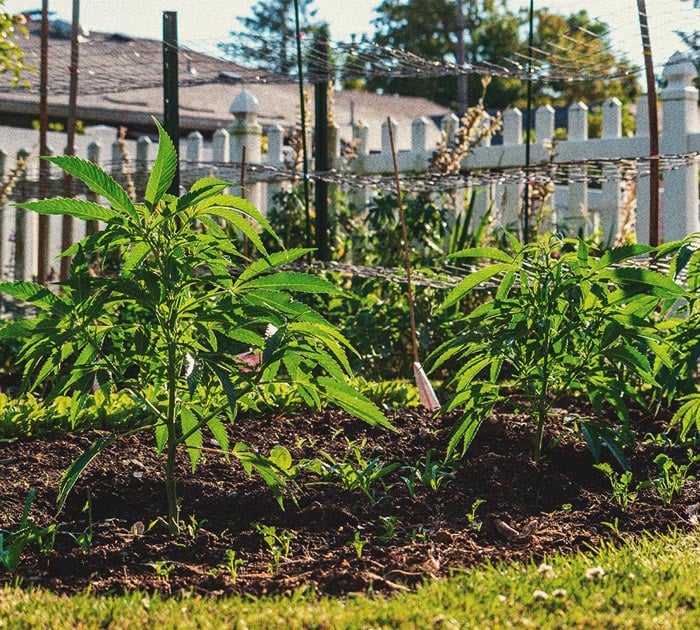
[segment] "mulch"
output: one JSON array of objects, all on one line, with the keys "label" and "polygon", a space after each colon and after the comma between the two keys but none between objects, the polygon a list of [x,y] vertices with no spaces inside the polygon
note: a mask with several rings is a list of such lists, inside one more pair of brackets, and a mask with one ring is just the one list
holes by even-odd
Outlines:
[{"label": "mulch", "polygon": [[[166,509],[162,465],[151,434],[143,433],[118,440],[89,466],[77,483],[61,513],[55,516],[57,487],[65,468],[102,433],[62,434],[46,438],[0,443],[3,484],[0,490],[0,529],[17,528],[30,487],[37,493],[29,515],[38,528],[56,523],[55,534],[25,548],[15,575],[0,568],[0,582],[40,586],[62,594],[87,589],[99,593],[141,589],[167,596],[185,591],[206,594],[288,594],[303,588],[329,595],[375,592],[392,593],[414,588],[427,579],[444,577],[489,561],[541,561],[558,552],[571,553],[622,536],[691,528],[686,507],[700,501],[700,485],[688,480],[681,495],[666,507],[654,487],[644,489],[624,512],[613,499],[607,478],[592,467],[592,456],[569,421],[561,420],[547,431],[545,444],[556,443],[539,464],[531,460],[534,426],[528,418],[506,405],[485,422],[465,457],[443,469],[437,489],[417,481],[412,493],[403,477],[410,479],[410,468],[434,450],[434,461],[441,463],[455,414],[436,417],[421,408],[390,412],[398,434],[376,430],[340,411],[241,420],[230,429],[232,444],[241,439],[264,454],[278,443],[289,449],[295,461],[327,457],[359,469],[357,454],[374,470],[396,462],[403,463],[362,490],[328,482],[303,467],[286,491],[283,511],[259,477],[248,477],[239,462],[207,451],[193,475],[185,452],[181,453],[179,488],[183,533],[173,538],[162,524]],[[664,448],[680,463],[686,452],[643,437],[663,430],[663,417],[655,419],[645,409],[632,410],[632,423],[639,437],[637,450],[629,455],[635,482],[655,477],[654,456]],[[259,531],[263,526],[273,526],[277,535],[290,541],[288,557],[273,552]],[[226,564],[233,556],[239,560],[235,576]],[[85,552],[75,540],[82,534]],[[561,409],[562,419],[572,411]]]}]

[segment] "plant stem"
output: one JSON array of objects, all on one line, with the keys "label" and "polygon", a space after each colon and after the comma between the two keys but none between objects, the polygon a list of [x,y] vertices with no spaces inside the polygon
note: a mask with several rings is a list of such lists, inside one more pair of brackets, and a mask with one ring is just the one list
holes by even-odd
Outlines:
[{"label": "plant stem", "polygon": [[168,508],[168,525],[175,533],[179,528],[179,515],[175,469],[175,460],[178,443],[176,428],[177,371],[178,367],[176,363],[177,357],[177,348],[175,339],[168,335],[168,360],[167,369],[168,397],[166,422],[167,426],[167,451],[164,471],[165,475],[166,492]]}]

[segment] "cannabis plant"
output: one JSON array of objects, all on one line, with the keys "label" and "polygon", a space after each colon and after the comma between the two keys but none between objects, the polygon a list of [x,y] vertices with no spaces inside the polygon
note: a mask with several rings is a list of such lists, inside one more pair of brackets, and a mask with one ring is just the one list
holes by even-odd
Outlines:
[{"label": "cannabis plant", "polygon": [[[644,390],[660,390],[657,374],[661,366],[673,366],[670,349],[656,322],[656,309],[665,300],[672,301],[683,296],[683,289],[667,276],[644,267],[635,258],[653,251],[649,246],[631,245],[596,254],[583,240],[561,239],[551,234],[526,246],[512,239],[512,253],[492,248],[471,248],[453,256],[490,261],[458,284],[447,296],[440,310],[455,314],[462,331],[432,353],[433,370],[451,359],[461,365],[451,379],[456,392],[444,410],[463,409],[449,445],[452,451],[461,443],[466,451],[484,419],[488,417],[497,402],[507,397],[502,385],[509,384],[508,397],[521,402],[535,424],[533,454],[536,461],[542,456],[544,428],[565,396],[578,395],[588,398],[595,413],[590,417],[578,417],[578,426],[597,460],[602,447],[608,447],[622,464],[626,464],[622,446],[632,441],[626,402],[632,398],[642,402]],[[493,298],[465,315],[459,312],[459,305],[477,286],[493,283]],[[615,415],[615,423],[605,421],[607,408]]]},{"label": "cannabis plant", "polygon": [[[308,254],[308,249],[267,252],[257,230],[272,231],[266,219],[248,201],[225,193],[231,183],[212,178],[200,179],[181,198],[167,193],[176,169],[175,147],[159,124],[159,149],[149,177],[144,199],[137,204],[109,175],[91,162],[68,156],[45,158],[81,181],[110,205],[60,198],[20,204],[21,208],[44,214],[66,214],[83,220],[97,220],[105,227],[64,252],[73,257],[70,276],[54,290],[29,282],[0,283],[0,291],[36,307],[39,316],[11,324],[0,333],[4,337],[20,336],[24,341],[21,353],[27,387],[47,389],[51,394],[78,393],[84,398],[93,388],[129,393],[147,412],[159,452],[165,454],[164,472],[169,525],[176,531],[180,523],[176,483],[176,453],[186,447],[194,471],[200,456],[206,430],[216,441],[225,455],[239,458],[247,472],[257,471],[278,495],[291,459],[283,447],[276,447],[267,459],[240,442],[231,448],[224,422],[236,420],[240,405],[254,406],[261,397],[255,393],[269,383],[293,381],[299,394],[314,408],[329,400],[376,426],[392,427],[376,406],[347,386],[349,343],[321,315],[291,297],[296,292],[337,294],[338,290],[319,278],[279,268]],[[65,473],[59,497],[59,509],[80,472],[116,435],[97,440]],[[227,235],[231,227],[246,237],[257,258],[247,258]],[[117,274],[103,274],[99,263],[119,251],[120,265]],[[139,317],[122,317],[125,308],[132,314],[136,305]]]}]

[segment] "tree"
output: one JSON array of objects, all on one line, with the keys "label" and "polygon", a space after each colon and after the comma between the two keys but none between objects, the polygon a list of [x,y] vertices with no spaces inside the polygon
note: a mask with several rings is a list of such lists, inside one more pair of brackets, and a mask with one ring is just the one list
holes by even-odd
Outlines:
[{"label": "tree", "polygon": [[[596,79],[570,81],[562,80],[549,82],[548,89],[539,91],[536,98],[538,105],[544,101],[543,97],[556,104],[564,105],[583,100],[592,103],[601,103],[610,97],[616,97],[625,102],[635,101],[642,92],[632,65],[624,56],[616,57],[611,50],[610,42],[607,34],[609,30],[605,22],[591,21],[585,9],[566,17],[543,9],[535,14],[534,48],[546,52],[536,56],[541,62],[550,64],[555,74],[558,67],[567,76],[586,75],[600,77]],[[613,73],[621,77],[613,80],[609,78]]]},{"label": "tree", "polygon": [[[288,75],[296,66],[295,7],[295,0],[273,0],[267,1],[259,0],[251,9],[252,16],[237,18],[245,30],[243,32],[231,31],[234,41],[219,44],[220,49],[234,60],[242,64],[248,63],[267,70]],[[306,35],[319,29],[321,24],[313,21],[317,11],[313,6],[314,0],[299,0],[300,28]]]},{"label": "tree", "polygon": [[[376,10],[374,42],[379,45],[405,50],[430,60],[456,62],[456,44],[457,4],[455,0],[384,0]],[[464,3],[466,33],[465,40],[465,62],[484,68],[491,64],[513,67],[507,60],[518,60],[524,70],[528,53],[527,38],[527,11],[514,12],[509,9],[507,0],[471,0]],[[544,9],[536,11],[534,44],[540,50],[555,51],[557,57],[564,57],[569,73],[577,72],[576,64],[589,64],[595,58],[595,75],[604,77],[614,69],[629,67],[629,63],[610,52],[606,25],[598,22],[592,27],[585,11],[566,17]],[[611,96],[617,96],[624,100],[634,99],[640,90],[634,77],[623,81],[559,82],[547,84],[535,83],[535,103],[554,100],[561,104],[574,102],[585,95],[587,101],[601,101]],[[414,78],[372,78],[366,83],[369,89],[381,89],[394,93],[427,97],[454,108],[457,101],[455,76],[427,78],[419,81]],[[525,103],[526,82],[521,78],[494,75],[484,97],[486,107],[502,108],[513,105],[521,106]],[[473,106],[482,96],[481,75],[473,72],[468,79],[468,101]],[[537,60],[550,65],[561,61],[552,54],[544,57],[537,52]]]},{"label": "tree", "polygon": [[9,83],[12,88],[20,82],[23,73],[32,69],[25,62],[23,51],[18,42],[20,37],[26,37],[28,33],[24,16],[20,14],[15,16],[2,10],[5,0],[0,0],[0,32],[1,36],[0,43],[0,76],[9,75]]}]

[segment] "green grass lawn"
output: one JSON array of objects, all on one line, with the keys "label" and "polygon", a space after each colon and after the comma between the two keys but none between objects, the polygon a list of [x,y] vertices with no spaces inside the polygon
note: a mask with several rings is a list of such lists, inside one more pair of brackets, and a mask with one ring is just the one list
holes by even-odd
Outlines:
[{"label": "green grass lawn", "polygon": [[7,587],[0,591],[0,628],[319,628],[498,628],[505,627],[552,628],[694,628],[700,626],[698,575],[700,567],[700,534],[664,536],[627,541],[619,547],[607,546],[590,553],[554,558],[541,565],[490,566],[456,575],[450,580],[430,582],[414,593],[400,593],[391,598],[358,596],[342,600],[322,598],[299,593],[287,598],[206,598],[185,594],[165,600],[139,592],[121,596],[99,596],[87,593],[66,597],[43,591]]}]

